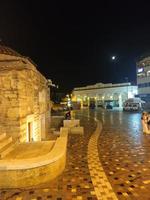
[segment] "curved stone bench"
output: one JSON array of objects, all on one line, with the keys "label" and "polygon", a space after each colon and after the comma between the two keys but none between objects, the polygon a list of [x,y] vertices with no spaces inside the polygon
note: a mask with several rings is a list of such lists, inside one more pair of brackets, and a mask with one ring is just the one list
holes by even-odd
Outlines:
[{"label": "curved stone bench", "polygon": [[32,158],[22,159],[16,159],[0,160],[0,188],[16,188],[32,186],[44,183],[49,181],[61,174],[65,167],[66,159],[67,143],[68,133],[66,129],[66,131],[62,133],[64,134],[58,138],[57,139],[54,145],[54,146],[50,152],[44,155]]}]

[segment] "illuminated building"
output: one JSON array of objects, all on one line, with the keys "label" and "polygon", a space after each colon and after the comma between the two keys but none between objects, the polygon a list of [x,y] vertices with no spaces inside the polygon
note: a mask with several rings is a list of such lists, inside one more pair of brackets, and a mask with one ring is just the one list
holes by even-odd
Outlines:
[{"label": "illuminated building", "polygon": [[0,112],[1,110],[0,119],[0,133],[6,133],[6,135],[11,136],[15,140],[22,142],[39,141],[46,138],[46,134],[48,133],[50,124],[50,109],[49,104],[50,100],[49,95],[49,90],[46,78],[36,69],[36,65],[28,58],[21,55],[9,48],[5,46],[0,45]]},{"label": "illuminated building", "polygon": [[97,107],[110,105],[113,107],[118,107],[122,108],[123,102],[129,98],[133,98],[136,94],[137,96],[137,86],[130,85],[132,84],[130,83],[122,83],[116,84],[108,83],[106,84],[102,83],[98,83],[96,84],[83,87],[75,88],[74,89],[72,93],[72,101],[78,103],[80,103],[81,107],[89,107],[92,105],[96,106]]},{"label": "illuminated building", "polygon": [[150,56],[146,57],[144,57],[140,59],[137,63],[137,77],[138,93],[139,97],[144,100],[148,102],[150,101]]}]

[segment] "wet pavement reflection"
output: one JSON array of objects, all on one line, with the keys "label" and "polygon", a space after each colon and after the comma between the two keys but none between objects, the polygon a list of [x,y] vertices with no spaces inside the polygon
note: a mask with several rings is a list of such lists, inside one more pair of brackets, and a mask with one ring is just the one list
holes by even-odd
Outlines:
[{"label": "wet pavement reflection", "polygon": [[141,120],[141,113],[133,113],[114,111],[99,110],[97,113],[97,118],[101,120],[103,124],[103,129],[99,139],[99,144],[98,146],[100,159],[111,184],[119,199],[131,199],[146,200],[150,199],[150,135],[145,135],[142,133]]}]

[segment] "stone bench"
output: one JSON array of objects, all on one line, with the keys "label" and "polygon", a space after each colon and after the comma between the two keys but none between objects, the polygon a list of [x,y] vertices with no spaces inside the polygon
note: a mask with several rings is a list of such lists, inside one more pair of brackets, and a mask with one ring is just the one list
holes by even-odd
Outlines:
[{"label": "stone bench", "polygon": [[69,133],[72,134],[79,134],[83,135],[84,133],[84,129],[81,125],[80,127],[80,120],[76,119],[73,119],[69,120],[65,120],[63,121],[64,127],[64,128],[68,128]]},{"label": "stone bench", "polygon": [[83,135],[84,133],[84,127],[80,126],[78,127],[74,127],[70,128],[70,133],[73,134],[78,134]]},{"label": "stone bench", "polygon": [[73,119],[69,120],[63,120],[63,123],[64,127],[70,128],[75,127],[81,126],[80,125],[80,120],[76,119]]}]

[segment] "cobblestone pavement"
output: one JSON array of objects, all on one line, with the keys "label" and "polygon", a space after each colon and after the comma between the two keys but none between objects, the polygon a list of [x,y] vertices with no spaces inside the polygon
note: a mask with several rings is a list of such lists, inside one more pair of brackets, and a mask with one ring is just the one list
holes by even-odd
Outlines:
[{"label": "cobblestone pavement", "polygon": [[[150,135],[143,135],[141,130],[140,119],[140,113],[127,113],[116,111],[110,111],[100,110],[96,112],[84,110],[76,113],[76,116],[81,119],[81,123],[85,128],[85,132],[84,136],[69,136],[66,168],[62,174],[56,179],[49,183],[34,188],[9,190],[0,190],[0,200],[41,200],[45,199],[56,200],[97,200],[94,188],[92,182],[88,166],[87,154],[88,150],[88,143],[90,138],[96,127],[94,117],[96,117],[103,123],[103,129],[98,140],[98,149],[99,157],[108,179],[119,200],[150,200]],[[112,198],[101,198],[107,200]]]},{"label": "cobblestone pavement", "polygon": [[108,112],[104,111],[101,114],[97,113],[97,117],[102,120],[104,126],[99,138],[99,143],[98,147],[99,151],[100,159],[106,174],[113,188],[117,195],[119,200],[150,200],[150,135],[145,135],[142,133],[140,120],[141,114],[139,113],[132,113],[116,112],[112,111]]}]

